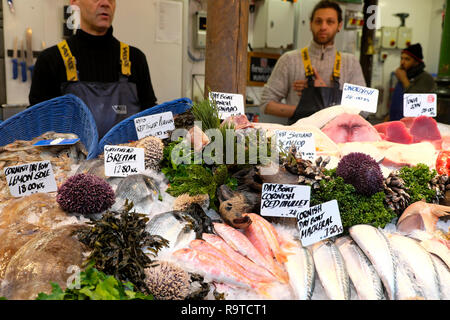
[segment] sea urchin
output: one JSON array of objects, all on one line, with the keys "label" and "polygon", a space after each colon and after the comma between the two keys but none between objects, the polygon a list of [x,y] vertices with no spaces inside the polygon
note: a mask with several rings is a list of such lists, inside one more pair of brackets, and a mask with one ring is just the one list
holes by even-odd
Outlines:
[{"label": "sea urchin", "polygon": [[109,184],[103,179],[94,175],[88,174],[78,174],[69,178],[58,188],[57,201],[63,210],[70,213],[90,214],[99,213],[110,208],[115,203],[115,195],[113,190]]}]

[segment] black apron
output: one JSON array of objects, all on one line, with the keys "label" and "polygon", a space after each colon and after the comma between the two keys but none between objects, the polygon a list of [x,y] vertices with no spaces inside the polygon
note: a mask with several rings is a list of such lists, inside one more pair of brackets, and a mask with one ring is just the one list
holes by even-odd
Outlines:
[{"label": "black apron", "polygon": [[66,67],[67,81],[61,85],[62,94],[73,94],[80,98],[85,103],[92,113],[97,125],[99,140],[115,125],[125,119],[141,111],[139,100],[137,94],[137,88],[135,83],[129,82],[128,77],[131,73],[131,64],[129,60],[129,46],[125,44],[121,43],[121,59],[122,71],[117,82],[91,82],[79,81],[75,60],[71,53],[67,42],[63,41],[58,45]]},{"label": "black apron", "polygon": [[308,52],[307,48],[302,49],[302,50],[302,58],[308,85],[303,91],[299,102],[293,116],[288,119],[288,124],[290,125],[301,119],[309,116],[323,109],[331,106],[340,104],[342,97],[342,89],[341,91],[339,82],[341,63],[341,56],[339,52],[336,52],[336,55],[333,73],[332,77],[333,87],[314,87],[314,74]]}]

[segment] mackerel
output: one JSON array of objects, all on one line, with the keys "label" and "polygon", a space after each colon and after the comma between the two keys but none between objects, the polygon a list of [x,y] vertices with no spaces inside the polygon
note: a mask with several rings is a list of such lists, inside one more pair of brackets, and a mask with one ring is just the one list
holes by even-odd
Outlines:
[{"label": "mackerel", "polygon": [[324,241],[321,241],[312,245],[312,253],[316,270],[322,285],[328,297],[333,300],[350,300],[350,279],[345,267],[345,263],[342,256],[334,243],[328,239]]},{"label": "mackerel", "polygon": [[344,259],[347,271],[359,297],[362,300],[381,300],[385,299],[381,280],[371,262],[353,240],[348,236],[344,236],[337,239],[335,243]]},{"label": "mackerel", "polygon": [[394,252],[398,257],[400,265],[410,270],[414,275],[415,280],[417,284],[422,290],[424,299],[428,299],[437,300],[441,299],[441,291],[439,277],[433,261],[429,253],[416,241],[410,238],[397,234],[387,234],[388,241],[389,241]]},{"label": "mackerel", "polygon": [[284,265],[289,275],[289,283],[293,291],[295,300],[310,300],[313,294],[315,283],[315,272],[314,261],[312,255],[306,248],[302,247],[299,241],[295,241],[295,245],[285,251],[288,253],[287,260]]},{"label": "mackerel", "polygon": [[450,300],[450,270],[444,262],[444,261],[437,256],[433,254],[431,254],[431,256],[435,265],[439,278],[441,285],[442,300]]},{"label": "mackerel", "polygon": [[371,262],[378,274],[387,292],[389,300],[393,300],[397,299],[397,260],[391,249],[390,244],[383,232],[372,226],[363,224],[355,225],[349,228],[349,231],[352,238],[361,249]]}]

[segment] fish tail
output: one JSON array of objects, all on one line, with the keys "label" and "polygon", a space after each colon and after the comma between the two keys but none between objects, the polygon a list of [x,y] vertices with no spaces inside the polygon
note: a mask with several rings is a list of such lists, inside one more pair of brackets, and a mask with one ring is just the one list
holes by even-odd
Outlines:
[{"label": "fish tail", "polygon": [[271,294],[269,293],[269,289],[274,285],[269,283],[263,283],[265,284],[260,284],[255,287],[255,290],[260,294],[269,299],[273,298]]}]

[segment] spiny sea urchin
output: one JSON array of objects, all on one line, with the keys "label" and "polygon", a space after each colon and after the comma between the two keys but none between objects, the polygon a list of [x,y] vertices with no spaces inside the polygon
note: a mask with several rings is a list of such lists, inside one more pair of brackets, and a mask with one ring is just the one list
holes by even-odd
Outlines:
[{"label": "spiny sea urchin", "polygon": [[190,277],[188,273],[174,264],[166,261],[160,261],[156,266],[145,269],[146,276],[145,281],[149,290],[157,300],[182,300],[188,297],[190,285]]},{"label": "spiny sea urchin", "polygon": [[70,213],[90,214],[99,213],[110,208],[115,203],[115,195],[113,190],[109,184],[103,179],[91,174],[78,174],[69,178],[58,188],[57,201],[63,210]]},{"label": "spiny sea urchin", "polygon": [[358,193],[369,196],[383,190],[383,176],[379,164],[370,156],[366,154],[357,152],[353,152],[343,157],[339,162],[336,170],[336,174],[344,179],[345,183],[352,184]]}]

